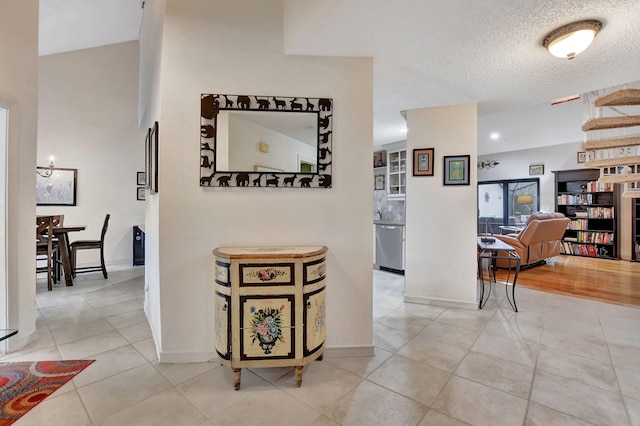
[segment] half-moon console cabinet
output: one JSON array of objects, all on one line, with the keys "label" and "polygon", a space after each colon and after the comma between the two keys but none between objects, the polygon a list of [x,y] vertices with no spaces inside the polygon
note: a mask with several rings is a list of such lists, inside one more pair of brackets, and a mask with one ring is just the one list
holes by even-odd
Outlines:
[{"label": "half-moon console cabinet", "polygon": [[322,358],[326,333],[325,318],[326,258],[327,248],[323,246],[299,247],[221,247],[214,250],[215,266],[215,348],[223,363],[234,370],[234,388],[239,390],[242,368],[282,367],[295,366],[296,385],[301,387],[303,366],[314,360]]}]

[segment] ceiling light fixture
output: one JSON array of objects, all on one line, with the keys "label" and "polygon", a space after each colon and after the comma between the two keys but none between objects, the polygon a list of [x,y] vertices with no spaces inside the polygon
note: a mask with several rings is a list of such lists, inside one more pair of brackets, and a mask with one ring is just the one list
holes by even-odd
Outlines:
[{"label": "ceiling light fixture", "polygon": [[561,58],[573,59],[576,55],[587,49],[592,42],[603,25],[601,21],[597,20],[582,20],[562,26],[550,32],[544,39],[542,43],[545,48],[554,56]]}]

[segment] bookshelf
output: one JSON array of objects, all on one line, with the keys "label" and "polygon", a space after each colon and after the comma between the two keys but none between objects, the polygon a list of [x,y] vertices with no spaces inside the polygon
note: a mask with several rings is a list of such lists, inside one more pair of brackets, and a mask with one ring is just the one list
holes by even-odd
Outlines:
[{"label": "bookshelf", "polygon": [[599,169],[581,169],[577,170],[554,171],[555,177],[556,201],[556,211],[562,213],[572,221],[568,226],[561,243],[561,254],[614,259],[619,259],[617,231],[618,227],[618,209],[620,197],[617,185],[613,184],[602,184],[597,181],[600,174]]}]

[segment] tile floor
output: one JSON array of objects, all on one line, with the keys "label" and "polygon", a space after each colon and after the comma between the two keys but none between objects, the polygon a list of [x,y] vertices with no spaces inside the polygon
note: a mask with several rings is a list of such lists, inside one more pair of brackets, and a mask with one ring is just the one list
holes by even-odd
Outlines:
[{"label": "tile floor", "polygon": [[59,287],[48,293],[44,281],[38,281],[37,299],[39,340],[21,351],[4,356],[0,361],[87,358],[98,360],[17,422],[17,426],[40,425],[321,425],[640,425],[640,310],[518,288],[516,294],[520,312],[514,314],[501,293],[494,292],[485,310],[473,311],[402,303],[403,279],[398,275],[374,271],[374,319],[375,357],[328,358],[305,367],[302,388],[296,388],[291,368],[244,370],[241,391],[233,391],[231,370],[215,362],[187,364],[159,364],[143,310],[143,269],[112,271],[107,281],[98,274],[79,275],[74,288]]}]

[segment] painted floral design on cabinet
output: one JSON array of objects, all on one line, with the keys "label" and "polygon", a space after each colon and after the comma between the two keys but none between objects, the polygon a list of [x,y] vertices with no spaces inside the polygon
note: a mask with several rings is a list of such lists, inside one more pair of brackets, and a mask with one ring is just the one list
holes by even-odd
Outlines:
[{"label": "painted floral design on cabinet", "polygon": [[268,307],[264,309],[257,309],[253,306],[250,307],[250,311],[253,315],[251,326],[251,333],[252,345],[257,340],[259,345],[265,354],[270,354],[272,349],[278,341],[285,343],[282,333],[282,325],[283,321],[282,316],[285,306],[281,305],[279,309]]},{"label": "painted floral design on cabinet", "polygon": [[264,269],[260,269],[256,271],[247,272],[247,276],[251,278],[256,278],[262,281],[270,281],[279,276],[283,276],[287,273],[285,271],[274,268],[268,268]]}]

